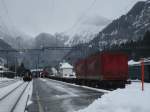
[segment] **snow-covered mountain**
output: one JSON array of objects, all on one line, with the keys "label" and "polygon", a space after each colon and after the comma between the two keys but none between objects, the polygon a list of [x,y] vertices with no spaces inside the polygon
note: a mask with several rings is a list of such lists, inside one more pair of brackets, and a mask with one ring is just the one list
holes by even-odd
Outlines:
[{"label": "snow-covered mountain", "polygon": [[86,43],[93,39],[98,33],[99,32],[107,25],[111,22],[111,21],[104,17],[102,17],[98,15],[94,14],[86,16],[81,19],[70,29],[66,32],[64,32],[64,36],[65,35],[69,37],[67,41],[66,40],[65,45],[71,46],[76,45],[82,43]]},{"label": "snow-covered mountain", "polygon": [[95,46],[99,46],[100,50],[101,49],[104,47],[111,47],[111,45],[115,44],[119,44],[124,43],[131,40],[135,41],[139,39],[143,38],[144,35],[146,31],[150,30],[150,0],[146,1],[143,1],[136,3],[132,9],[125,15],[123,15],[119,18],[113,21],[98,34],[89,44],[94,47]]},{"label": "snow-covered mountain", "polygon": [[82,44],[76,45],[76,47],[80,47],[84,49],[84,50],[78,51],[73,50],[67,55],[66,60],[69,56],[69,60],[70,58],[72,62],[79,58],[81,58],[85,56],[87,56],[96,52],[102,51],[104,49],[110,48],[114,45],[122,45],[120,44],[125,43],[128,41],[135,41],[143,39],[144,35],[147,31],[150,31],[150,0],[146,0],[148,1],[143,1],[136,3],[133,7],[127,14],[123,15],[119,18],[115,20],[114,20],[95,36],[90,42]]}]

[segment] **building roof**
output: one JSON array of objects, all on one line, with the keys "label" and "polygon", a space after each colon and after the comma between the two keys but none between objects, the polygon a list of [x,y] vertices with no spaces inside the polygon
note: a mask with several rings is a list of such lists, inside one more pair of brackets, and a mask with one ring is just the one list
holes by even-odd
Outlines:
[{"label": "building roof", "polygon": [[31,72],[39,72],[43,71],[43,69],[31,69]]},{"label": "building roof", "polygon": [[73,66],[66,62],[65,63],[61,63],[60,69],[68,68],[71,69],[73,68]]}]

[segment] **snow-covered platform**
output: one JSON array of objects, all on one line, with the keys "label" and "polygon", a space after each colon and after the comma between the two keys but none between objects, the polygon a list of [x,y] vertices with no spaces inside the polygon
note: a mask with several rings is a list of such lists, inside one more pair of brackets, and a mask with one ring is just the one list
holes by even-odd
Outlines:
[{"label": "snow-covered platform", "polygon": [[134,82],[130,85],[127,85],[125,89],[118,89],[103,95],[102,98],[96,100],[90,105],[86,108],[82,110],[76,111],[79,112],[150,112],[150,108],[149,104],[150,98],[150,83],[145,83],[145,88],[143,92],[141,89],[141,83],[139,82]]}]

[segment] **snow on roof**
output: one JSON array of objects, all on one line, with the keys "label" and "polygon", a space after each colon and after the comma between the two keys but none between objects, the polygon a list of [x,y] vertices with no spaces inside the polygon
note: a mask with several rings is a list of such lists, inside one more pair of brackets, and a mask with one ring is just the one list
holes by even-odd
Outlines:
[{"label": "snow on roof", "polygon": [[[139,61],[130,60],[129,62],[128,60],[128,65],[133,66],[133,65],[136,66],[140,66],[141,64],[141,62]],[[150,58],[143,58],[145,66],[146,65],[150,65]]]},{"label": "snow on roof", "polygon": [[64,68],[68,68],[72,69],[73,67],[73,66],[66,62],[65,63],[61,63],[61,64],[60,68],[63,69]]},{"label": "snow on roof", "polygon": [[39,71],[39,72],[44,70],[42,69],[31,69],[31,72],[34,72]]},{"label": "snow on roof", "polygon": [[128,65],[140,65],[140,62],[137,62],[133,60],[129,60],[131,61],[128,61]]},{"label": "snow on roof", "polygon": [[132,84],[127,86],[125,89],[118,89],[103,95],[102,97],[96,100],[90,105],[86,108],[82,110],[76,111],[79,112],[150,112],[149,100],[150,98],[150,85],[149,83],[145,83],[144,91],[141,90],[141,83],[139,82],[132,82]]}]

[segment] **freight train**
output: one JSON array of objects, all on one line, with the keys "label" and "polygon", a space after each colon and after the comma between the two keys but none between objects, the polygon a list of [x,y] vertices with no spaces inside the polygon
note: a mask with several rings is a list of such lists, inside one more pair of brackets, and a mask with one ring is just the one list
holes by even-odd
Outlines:
[{"label": "freight train", "polygon": [[50,78],[63,81],[75,83],[80,85],[84,85],[94,87],[103,88],[107,89],[108,88],[116,88],[120,87],[121,88],[125,87],[125,83],[126,83],[129,76],[128,75],[128,55],[124,53],[106,52],[102,52],[88,57],[84,59],[78,60],[74,66],[76,74],[76,78],[74,79],[69,79],[57,77],[50,77]]}]

